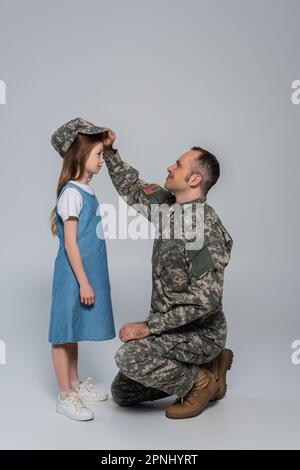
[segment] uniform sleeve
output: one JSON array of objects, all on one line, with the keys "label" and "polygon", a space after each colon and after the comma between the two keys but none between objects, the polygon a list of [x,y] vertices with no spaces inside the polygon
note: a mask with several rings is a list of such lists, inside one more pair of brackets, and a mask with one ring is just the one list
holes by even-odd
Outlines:
[{"label": "uniform sleeve", "polygon": [[155,313],[151,312],[146,321],[152,334],[159,334],[165,331],[172,330],[197,320],[204,320],[219,310],[222,304],[222,293],[223,287],[222,276],[216,271],[208,271],[205,275],[198,278],[193,276],[188,291],[180,296],[180,303],[174,305],[168,312],[164,313],[159,312]]},{"label": "uniform sleeve", "polygon": [[172,196],[171,193],[157,184],[153,183],[147,183],[139,178],[139,173],[137,170],[121,159],[121,158],[117,149],[104,152],[104,159],[111,179],[117,191],[121,197],[125,199],[126,203],[133,207],[139,212],[149,219],[151,216],[151,204],[160,204],[167,201]]},{"label": "uniform sleeve", "polygon": [[71,187],[65,189],[61,196],[59,197],[57,205],[57,210],[64,223],[70,216],[72,216],[79,218],[79,216],[83,206],[83,200],[81,195],[79,191],[75,188],[69,188]]}]

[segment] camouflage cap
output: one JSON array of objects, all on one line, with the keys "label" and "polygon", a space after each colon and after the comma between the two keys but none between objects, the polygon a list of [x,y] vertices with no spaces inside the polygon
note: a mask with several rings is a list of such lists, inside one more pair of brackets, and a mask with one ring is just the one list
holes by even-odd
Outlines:
[{"label": "camouflage cap", "polygon": [[63,158],[66,151],[68,150],[75,139],[78,133],[89,134],[99,134],[107,131],[110,129],[103,127],[98,127],[82,118],[78,117],[73,119],[60,127],[54,132],[51,138],[51,143],[55,149],[60,155]]}]

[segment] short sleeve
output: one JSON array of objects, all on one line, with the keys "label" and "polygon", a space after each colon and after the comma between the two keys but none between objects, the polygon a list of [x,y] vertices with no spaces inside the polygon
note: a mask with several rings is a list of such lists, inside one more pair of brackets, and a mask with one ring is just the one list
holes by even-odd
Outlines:
[{"label": "short sleeve", "polygon": [[79,217],[81,211],[83,206],[83,201],[82,197],[80,193],[77,189],[69,187],[65,189],[61,196],[59,197],[57,205],[57,210],[63,221],[64,222],[71,216]]}]

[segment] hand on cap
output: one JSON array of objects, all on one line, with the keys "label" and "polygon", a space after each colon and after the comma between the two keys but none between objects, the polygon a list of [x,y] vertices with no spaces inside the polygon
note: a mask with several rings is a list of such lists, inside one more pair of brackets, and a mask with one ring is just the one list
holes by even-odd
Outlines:
[{"label": "hand on cap", "polygon": [[115,132],[111,129],[109,129],[108,134],[108,136],[102,141],[104,149],[104,153],[107,150],[111,149],[114,142],[116,138],[116,136]]}]

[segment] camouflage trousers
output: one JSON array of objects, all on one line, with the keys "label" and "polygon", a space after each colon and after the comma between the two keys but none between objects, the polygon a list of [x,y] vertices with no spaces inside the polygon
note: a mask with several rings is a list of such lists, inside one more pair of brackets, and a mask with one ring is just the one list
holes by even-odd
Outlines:
[{"label": "camouflage trousers", "polygon": [[189,392],[197,380],[201,366],[215,358],[223,348],[216,344],[212,340],[198,336],[196,346],[192,336],[177,333],[173,334],[166,333],[159,335],[151,335],[143,339],[129,341],[120,347],[115,356],[116,363],[120,370],[112,382],[111,389],[113,400],[123,406],[133,405],[145,401],[158,399],[173,395],[183,397]]}]

